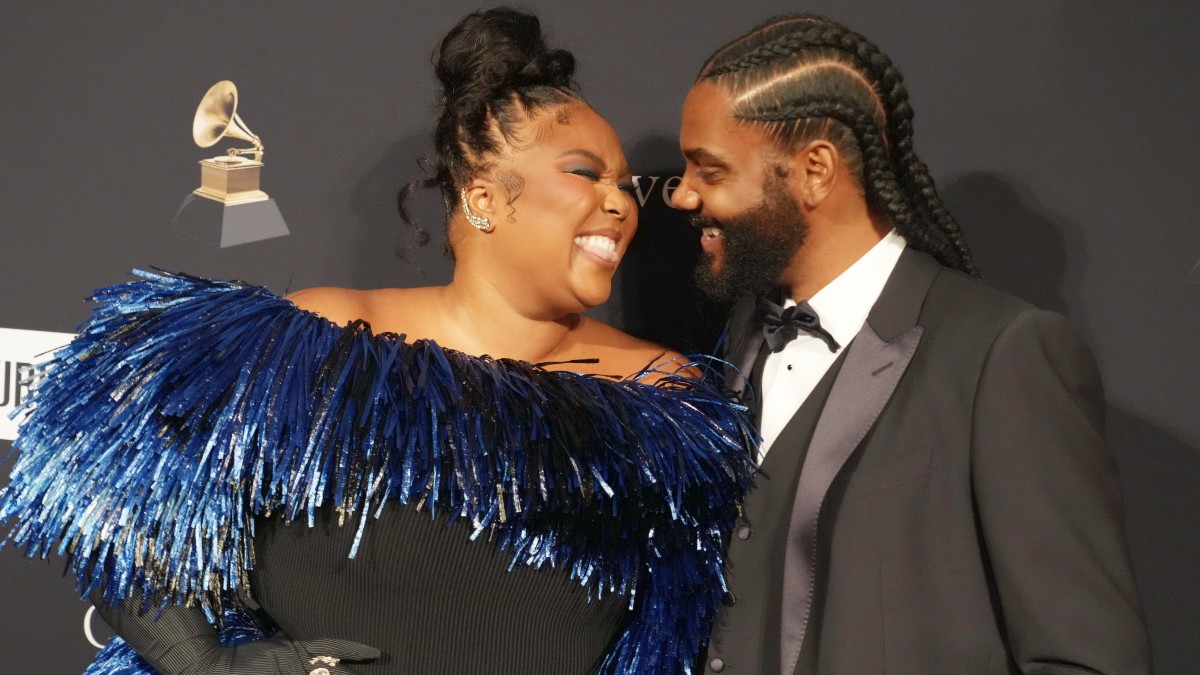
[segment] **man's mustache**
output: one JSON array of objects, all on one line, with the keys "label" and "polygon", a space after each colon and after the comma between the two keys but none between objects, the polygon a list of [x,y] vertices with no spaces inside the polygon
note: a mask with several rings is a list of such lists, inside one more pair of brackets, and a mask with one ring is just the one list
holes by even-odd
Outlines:
[{"label": "man's mustache", "polygon": [[724,224],[720,221],[710,216],[705,216],[698,213],[693,213],[688,215],[688,220],[690,225],[695,228],[700,229],[711,227],[724,229]]}]

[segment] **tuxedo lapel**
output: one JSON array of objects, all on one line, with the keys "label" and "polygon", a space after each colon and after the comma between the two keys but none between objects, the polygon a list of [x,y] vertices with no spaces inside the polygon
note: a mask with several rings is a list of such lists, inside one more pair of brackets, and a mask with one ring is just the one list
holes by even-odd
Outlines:
[{"label": "tuxedo lapel", "polygon": [[854,339],[813,434],[801,473],[793,506],[785,557],[783,614],[781,618],[781,654],[783,673],[790,675],[794,670],[807,629],[816,575],[818,516],[827,491],[844,464],[872,426],[893,392],[917,347],[923,329],[917,325],[892,342],[884,342],[868,323]]},{"label": "tuxedo lapel", "polygon": [[[728,365],[726,369],[726,388],[742,396],[743,401],[752,406],[753,410],[758,410],[757,393],[753,392],[750,380],[755,363],[764,341],[764,337],[756,313],[756,298],[746,297],[735,304],[731,311],[728,323],[727,348],[724,353]],[[754,399],[750,400],[752,394]]]},{"label": "tuxedo lapel", "polygon": [[821,508],[831,484],[872,426],[889,400],[917,349],[923,329],[916,323],[925,297],[941,266],[926,254],[906,248],[862,329],[852,342],[815,428],[805,459],[793,504],[786,546],[781,624],[781,663],[783,675],[793,674],[810,622],[810,615],[817,577],[818,525]]}]

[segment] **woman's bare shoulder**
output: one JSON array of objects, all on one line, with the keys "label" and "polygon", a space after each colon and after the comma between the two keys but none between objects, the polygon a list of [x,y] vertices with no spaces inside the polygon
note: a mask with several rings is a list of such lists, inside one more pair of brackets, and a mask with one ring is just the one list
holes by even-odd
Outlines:
[{"label": "woman's bare shoulder", "polygon": [[318,315],[338,325],[345,325],[359,319],[363,319],[367,308],[369,291],[337,287],[315,287],[297,291],[285,297],[298,308]]},{"label": "woman's bare shoulder", "polygon": [[421,323],[422,310],[429,302],[430,288],[385,288],[365,290],[336,287],[313,287],[290,294],[285,297],[299,308],[319,315],[339,325],[346,325],[357,320],[365,321],[377,332],[406,333]]}]

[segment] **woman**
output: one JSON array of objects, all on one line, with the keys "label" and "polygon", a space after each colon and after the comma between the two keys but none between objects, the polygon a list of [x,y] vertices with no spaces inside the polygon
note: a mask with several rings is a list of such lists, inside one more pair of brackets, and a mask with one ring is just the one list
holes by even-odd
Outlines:
[{"label": "woman", "polygon": [[254,286],[163,274],[98,292],[96,314],[40,386],[17,445],[23,454],[0,501],[0,521],[18,519],[10,539],[43,555],[56,543],[69,554],[80,584],[118,634],[89,673],[686,673],[706,637],[722,592],[722,534],[748,485],[750,429],[737,411],[697,373],[646,369],[664,350],[580,315],[609,296],[611,277],[638,224],[628,168],[614,132],[570,87],[574,57],[545,47],[536,17],[498,8],[468,16],[445,37],[435,57],[445,103],[436,134],[439,170],[456,270],[446,287],[378,290],[313,289],[282,299]]}]

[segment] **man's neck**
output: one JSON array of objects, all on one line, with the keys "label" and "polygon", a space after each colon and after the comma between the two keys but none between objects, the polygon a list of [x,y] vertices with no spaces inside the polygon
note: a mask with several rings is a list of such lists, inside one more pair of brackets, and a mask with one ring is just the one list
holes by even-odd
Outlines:
[{"label": "man's neck", "polygon": [[891,229],[891,224],[882,218],[868,217],[858,223],[811,229],[807,238],[780,279],[780,284],[785,296],[799,302],[810,298],[839,276],[883,239]]}]

